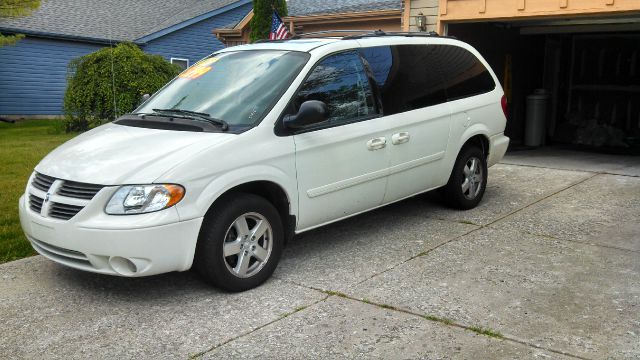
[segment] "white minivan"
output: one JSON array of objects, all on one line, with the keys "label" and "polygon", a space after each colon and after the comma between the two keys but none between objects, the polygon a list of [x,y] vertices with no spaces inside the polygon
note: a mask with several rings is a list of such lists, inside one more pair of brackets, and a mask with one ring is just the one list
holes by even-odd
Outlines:
[{"label": "white minivan", "polygon": [[477,206],[486,189],[487,168],[501,160],[510,141],[505,135],[506,103],[502,88],[485,60],[470,45],[454,39],[414,33],[391,33],[375,32],[343,37],[284,40],[232,47],[214,53],[182,73],[130,114],[74,138],[48,154],[36,167],[19,202],[21,225],[36,252],[62,265],[97,273],[133,277],[187,270],[194,266],[208,282],[230,291],[241,291],[260,285],[274,272],[286,241],[294,235],[440,187],[450,205],[464,210]]}]

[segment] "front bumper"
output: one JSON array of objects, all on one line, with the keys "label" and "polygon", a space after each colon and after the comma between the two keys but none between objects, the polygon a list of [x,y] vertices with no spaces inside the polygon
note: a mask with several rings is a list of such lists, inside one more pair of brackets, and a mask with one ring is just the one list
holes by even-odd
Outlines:
[{"label": "front bumper", "polygon": [[33,248],[43,256],[60,264],[82,270],[98,273],[131,277],[145,276],[174,271],[185,271],[191,267],[202,218],[179,222],[175,207],[155,213],[125,216],[111,216],[104,214],[101,208],[87,207],[70,220],[60,220],[44,217],[30,209],[25,196],[19,199],[19,214],[22,227]]}]

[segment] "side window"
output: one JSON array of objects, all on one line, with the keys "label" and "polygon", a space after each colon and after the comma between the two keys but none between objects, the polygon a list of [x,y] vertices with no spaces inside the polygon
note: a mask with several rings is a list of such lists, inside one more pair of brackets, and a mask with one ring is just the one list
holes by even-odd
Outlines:
[{"label": "side window", "polygon": [[327,104],[329,112],[329,124],[334,125],[349,122],[375,114],[373,96],[363,64],[357,52],[344,52],[325,58],[316,66],[303,85],[297,96],[295,103],[297,109],[306,100],[320,100]]},{"label": "side window", "polygon": [[439,70],[438,60],[435,47],[426,45],[399,45],[397,46],[388,46],[365,48],[361,50],[364,57],[369,65],[374,76],[381,95],[384,115],[390,115],[413,110],[446,102],[445,84]]},{"label": "side window", "polygon": [[472,96],[492,91],[496,86],[493,79],[483,64],[472,53],[465,49],[460,47],[447,45],[438,45],[438,56],[441,60],[442,68],[442,73],[446,81],[447,93],[447,97],[449,101]]},{"label": "side window", "polygon": [[393,66],[393,56],[390,46],[380,46],[376,47],[362,48],[361,52],[373,74],[379,88],[383,88],[388,78]]}]

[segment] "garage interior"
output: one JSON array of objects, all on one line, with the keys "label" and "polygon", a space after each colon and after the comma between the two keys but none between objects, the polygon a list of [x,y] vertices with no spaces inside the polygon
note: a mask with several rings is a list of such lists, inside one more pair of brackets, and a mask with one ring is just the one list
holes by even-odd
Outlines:
[{"label": "garage interior", "polygon": [[554,19],[530,21],[453,23],[447,24],[447,34],[467,42],[476,47],[490,64],[501,82],[509,99],[510,113],[506,131],[515,147],[527,148],[548,145],[562,145],[601,152],[624,154],[640,154],[640,16],[632,17]]}]

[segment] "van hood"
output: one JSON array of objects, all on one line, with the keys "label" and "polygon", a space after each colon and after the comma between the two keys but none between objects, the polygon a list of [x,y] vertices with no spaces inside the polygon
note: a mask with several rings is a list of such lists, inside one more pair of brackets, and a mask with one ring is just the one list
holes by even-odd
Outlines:
[{"label": "van hood", "polygon": [[35,168],[37,172],[57,178],[80,182],[104,185],[138,184],[151,183],[160,176],[184,160],[203,150],[233,139],[237,135],[226,133],[195,132],[163,130],[133,127],[114,124],[106,124],[80,135],[58,147],[46,156]]}]

